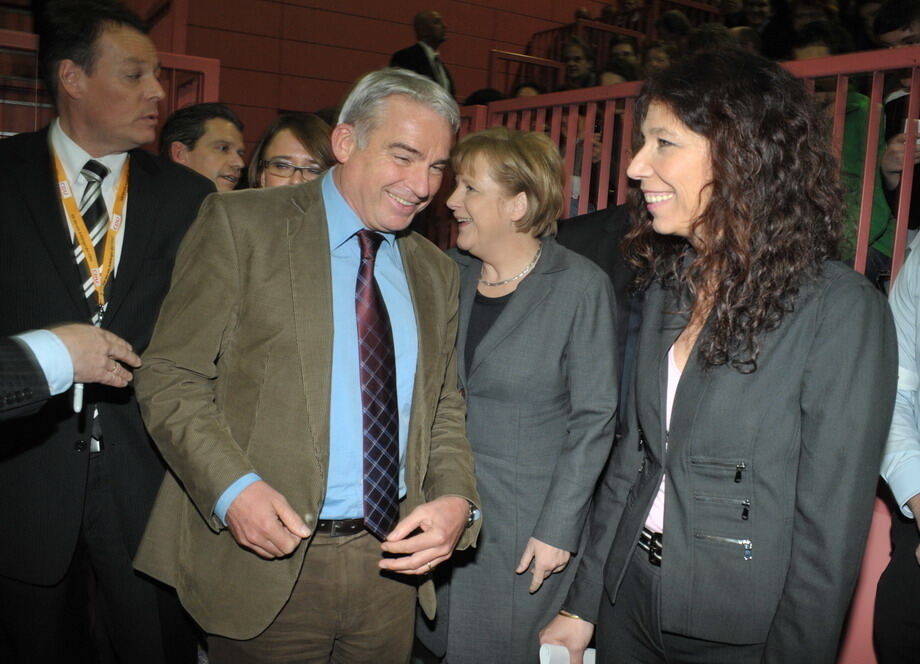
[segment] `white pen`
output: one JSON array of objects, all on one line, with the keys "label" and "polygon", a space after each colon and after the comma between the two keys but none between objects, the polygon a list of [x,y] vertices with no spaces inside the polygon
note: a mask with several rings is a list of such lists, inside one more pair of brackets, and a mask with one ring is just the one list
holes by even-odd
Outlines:
[{"label": "white pen", "polygon": [[79,382],[73,384],[73,409],[74,413],[79,413],[82,411],[83,403],[84,384]]}]

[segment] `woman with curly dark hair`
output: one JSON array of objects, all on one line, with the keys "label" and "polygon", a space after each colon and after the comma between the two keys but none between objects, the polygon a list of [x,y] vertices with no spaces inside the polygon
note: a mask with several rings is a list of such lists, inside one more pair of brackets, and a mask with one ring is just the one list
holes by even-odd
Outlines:
[{"label": "woman with curly dark hair", "polygon": [[769,61],[737,51],[703,52],[649,78],[637,105],[638,146],[627,173],[641,185],[633,196],[634,226],[625,241],[625,251],[637,268],[645,299],[634,384],[624,428],[595,503],[590,542],[560,615],[542,633],[543,642],[566,645],[577,662],[597,626],[598,662],[833,663],[844,618],[857,575],[894,398],[897,360],[893,326],[885,302],[867,280],[835,260],[843,218],[841,192],[823,117],[799,81]]}]

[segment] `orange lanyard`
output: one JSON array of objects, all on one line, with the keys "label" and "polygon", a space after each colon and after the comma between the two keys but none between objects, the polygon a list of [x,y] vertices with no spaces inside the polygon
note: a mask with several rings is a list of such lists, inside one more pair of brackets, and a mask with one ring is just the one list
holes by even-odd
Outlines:
[{"label": "orange lanyard", "polygon": [[100,267],[97,258],[95,248],[74,196],[72,188],[58,156],[55,154],[55,168],[61,200],[71,226],[81,248],[92,279],[98,303],[100,307],[105,305],[104,289],[113,269],[116,240],[123,224],[123,215],[127,191],[129,167],[129,160],[125,162],[116,190],[116,194],[111,219],[105,240],[103,262]]}]

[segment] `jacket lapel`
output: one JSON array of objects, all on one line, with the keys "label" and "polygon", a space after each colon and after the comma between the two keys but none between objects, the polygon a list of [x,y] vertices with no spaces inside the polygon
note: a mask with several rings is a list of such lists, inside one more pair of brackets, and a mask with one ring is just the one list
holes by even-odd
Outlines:
[{"label": "jacket lapel", "polygon": [[128,197],[122,251],[112,289],[112,294],[103,319],[105,327],[109,327],[114,317],[124,302],[141,270],[159,210],[159,201],[154,193],[159,189],[154,182],[159,174],[159,167],[154,160],[141,150],[134,150],[130,152]]},{"label": "jacket lapel", "polygon": [[461,386],[465,389],[467,383],[466,360],[466,345],[470,318],[476,293],[481,263],[467,254],[458,253],[454,256],[459,266],[459,275],[460,281],[459,290],[460,294],[457,349],[458,372]]},{"label": "jacket lapel", "polygon": [[23,165],[17,169],[18,184],[31,214],[33,222],[54,264],[62,285],[71,298],[82,318],[88,319],[90,314],[89,308],[80,286],[82,279],[73,257],[73,247],[61,205],[51,161],[48,132],[47,128],[32,136],[33,143],[19,155]]},{"label": "jacket lapel", "polygon": [[[566,268],[554,239],[543,239],[543,253],[532,273],[522,280],[502,312],[474,351],[469,373],[471,377],[486,358],[526,319],[528,315],[548,294],[552,288],[553,274]],[[478,266],[473,268],[475,279],[479,276]]]},{"label": "jacket lapel", "polygon": [[322,468],[326,468],[329,451],[328,441],[333,339],[331,269],[327,221],[319,184],[322,180],[316,180],[316,185],[292,186],[291,213],[287,223],[290,277],[292,285],[295,331],[302,374],[306,408],[311,427],[315,454]]}]

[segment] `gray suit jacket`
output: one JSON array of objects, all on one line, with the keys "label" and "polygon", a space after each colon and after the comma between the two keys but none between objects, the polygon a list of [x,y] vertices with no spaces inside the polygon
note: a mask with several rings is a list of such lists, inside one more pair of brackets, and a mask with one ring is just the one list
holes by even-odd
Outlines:
[{"label": "gray suit jacket", "polygon": [[[513,572],[530,537],[572,552],[580,551],[592,493],[613,443],[617,393],[615,304],[611,285],[605,274],[592,262],[562,247],[551,238],[543,240],[543,255],[531,274],[523,281],[473,354],[470,372],[466,373],[467,334],[482,263],[477,258],[453,252],[460,268],[460,302],[458,346],[461,385],[465,390],[468,407],[467,428],[476,463],[477,482],[482,500],[483,522],[480,546],[457,555],[450,584],[448,660],[457,646],[466,652],[462,660],[523,662],[537,660],[537,631],[554,615],[567,591],[577,565],[549,578],[534,596],[527,591],[531,574],[516,576]],[[421,637],[443,653],[443,639]]]},{"label": "gray suit jacket", "polygon": [[687,322],[672,292],[653,286],[647,294],[640,336],[635,387],[628,410],[625,436],[616,449],[597,498],[589,547],[565,606],[590,620],[596,617],[603,589],[613,603],[664,471],[667,477],[662,566],[661,630],[726,643],[766,643],[764,662],[834,662],[841,627],[856,579],[870,518],[880,458],[891,416],[897,373],[896,341],[887,303],[863,277],[837,263],[826,263],[819,278],[802,285],[794,307],[777,329],[764,335],[756,372],[744,375],[726,365],[703,371],[695,351],[686,365],[675,396],[665,456],[664,402],[667,352]]}]

